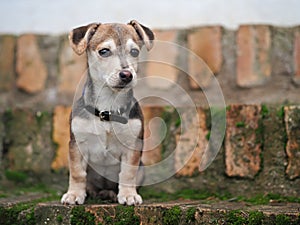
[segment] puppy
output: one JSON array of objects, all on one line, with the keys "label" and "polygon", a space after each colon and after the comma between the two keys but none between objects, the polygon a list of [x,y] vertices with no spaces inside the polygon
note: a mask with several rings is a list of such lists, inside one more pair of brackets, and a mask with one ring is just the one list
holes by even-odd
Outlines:
[{"label": "puppy", "polygon": [[133,20],[127,24],[100,24],[94,23],[74,29],[68,37],[72,48],[79,56],[86,51],[88,62],[88,73],[82,96],[74,103],[70,119],[70,125],[71,135],[69,145],[69,188],[60,201],[64,204],[83,204],[87,194],[102,199],[117,201],[121,204],[137,205],[142,203],[142,198],[137,192],[136,188],[142,180],[142,175],[139,169],[143,143],[143,117],[139,104],[134,98],[132,89],[137,82],[138,58],[143,45],[148,51],[153,47],[154,34],[150,29]]}]

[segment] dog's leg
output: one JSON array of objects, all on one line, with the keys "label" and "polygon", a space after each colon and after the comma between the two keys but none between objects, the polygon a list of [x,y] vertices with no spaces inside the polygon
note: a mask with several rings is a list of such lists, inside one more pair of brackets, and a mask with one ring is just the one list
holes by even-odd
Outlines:
[{"label": "dog's leg", "polygon": [[61,200],[62,204],[83,204],[86,196],[86,178],[87,172],[86,174],[87,164],[87,159],[84,158],[82,154],[79,150],[77,145],[74,140],[73,142],[71,139],[69,146],[70,146],[69,151],[69,168],[70,172],[69,179],[69,187],[67,193],[64,194]]},{"label": "dog's leg", "polygon": [[135,205],[143,204],[142,203],[142,197],[137,193],[136,186],[138,171],[140,162],[141,152],[139,151],[128,151],[127,153],[122,156],[121,162],[121,171],[119,175],[119,192],[117,197],[120,204]]}]

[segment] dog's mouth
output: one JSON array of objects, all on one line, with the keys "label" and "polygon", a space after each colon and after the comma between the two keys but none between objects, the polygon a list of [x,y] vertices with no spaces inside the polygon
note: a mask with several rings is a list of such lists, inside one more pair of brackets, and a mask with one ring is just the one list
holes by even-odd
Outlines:
[{"label": "dog's mouth", "polygon": [[129,84],[123,83],[125,84],[122,83],[117,85],[116,85],[111,88],[116,89],[121,89],[130,88],[131,85]]}]

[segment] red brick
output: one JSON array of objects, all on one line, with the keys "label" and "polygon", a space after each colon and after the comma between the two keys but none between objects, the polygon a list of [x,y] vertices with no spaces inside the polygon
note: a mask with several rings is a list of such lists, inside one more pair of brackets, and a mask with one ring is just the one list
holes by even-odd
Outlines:
[{"label": "red brick", "polygon": [[268,26],[259,25],[257,26],[241,26],[237,33],[237,84],[241,87],[250,87],[257,86],[265,84],[267,80],[271,74],[270,55],[271,45],[271,35],[270,30]]},{"label": "red brick", "polygon": [[[163,107],[143,107],[144,123],[145,127],[144,136],[144,145],[142,159],[144,165],[152,165],[160,161],[161,161],[161,153],[162,144],[161,146],[160,128],[157,123],[155,123],[151,124],[152,119],[157,118],[155,117],[161,118],[163,113]],[[150,124],[152,125],[149,127]]]},{"label": "red brick", "polygon": [[294,81],[297,85],[300,85],[300,31],[298,28],[295,32],[294,47],[294,66],[295,70]]},{"label": "red brick", "polygon": [[[207,87],[210,83],[212,74],[217,74],[221,69],[223,59],[222,56],[222,30],[220,26],[216,26],[214,27],[207,27],[199,28],[188,35],[188,48],[199,57],[204,61],[202,62],[196,57],[192,54],[189,54],[188,63],[189,71],[189,75],[196,78],[202,88]],[[190,87],[194,89],[200,88],[199,85],[192,79],[190,79]]]},{"label": "red brick", "polygon": [[[176,136],[176,143],[177,145],[175,153],[175,169],[177,172],[176,176],[191,176],[198,172],[199,172],[199,166],[204,152],[208,144],[208,141],[206,137],[208,132],[206,126],[206,119],[205,114],[203,110],[199,108],[198,111],[198,119],[196,115],[192,118],[191,127],[182,131],[184,132]],[[182,120],[187,120],[190,115],[186,115],[186,118],[183,114]]]},{"label": "red brick", "polygon": [[284,108],[285,116],[285,123],[287,136],[287,140],[286,151],[288,158],[288,165],[286,169],[286,173],[290,179],[294,179],[300,176],[300,138],[299,140],[300,134],[300,106],[287,106]]},{"label": "red brick", "polygon": [[[147,62],[146,67],[146,75],[149,79],[147,79],[147,83],[150,87],[154,88],[163,89],[167,89],[171,87],[177,80],[177,75],[180,71],[176,68],[177,64],[178,49],[175,43],[177,38],[177,32],[174,30],[168,30],[166,31],[155,31],[155,35],[156,41],[152,50],[149,52],[148,57],[149,62]],[[150,78],[154,76],[158,77],[163,79],[152,79]]]},{"label": "red brick", "polygon": [[259,140],[257,132],[259,128],[259,124],[260,114],[261,107],[253,105],[231,105],[227,112],[227,126],[225,142],[225,151],[226,173],[228,176],[235,177],[253,178],[257,174],[260,169],[261,160],[260,156],[261,152],[261,145],[258,140]]},{"label": "red brick", "polygon": [[68,145],[70,137],[70,132],[69,119],[71,111],[71,107],[60,106],[56,106],[54,110],[53,125],[53,140],[57,145],[58,147],[56,151],[56,156],[51,166],[55,170],[64,168],[68,168],[68,152],[69,148]]},{"label": "red brick", "polygon": [[60,74],[58,88],[59,92],[65,94],[69,95],[73,95],[82,77],[84,76],[87,69],[87,61],[86,54],[80,55],[80,56],[75,53],[70,46],[68,40],[64,39],[59,57],[59,62]]},{"label": "red brick", "polygon": [[16,41],[15,37],[6,35],[0,37],[0,47],[1,51],[0,52],[0,91],[7,91],[11,90],[14,84],[15,78],[14,70],[15,49]]},{"label": "red brick", "polygon": [[28,35],[23,35],[18,38],[17,45],[17,61],[16,70],[18,75],[17,82],[17,87],[20,89],[32,94],[42,91],[45,87],[48,74],[47,73],[47,69],[45,64],[42,59],[39,48],[37,42],[36,36],[31,34],[26,34]]}]

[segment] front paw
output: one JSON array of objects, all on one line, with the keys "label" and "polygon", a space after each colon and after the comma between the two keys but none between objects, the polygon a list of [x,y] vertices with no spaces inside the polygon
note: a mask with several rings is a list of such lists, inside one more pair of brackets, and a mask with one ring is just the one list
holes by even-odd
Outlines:
[{"label": "front paw", "polygon": [[69,191],[63,195],[61,199],[61,203],[64,204],[72,205],[77,204],[79,205],[84,203],[84,202],[86,195],[85,191]]},{"label": "front paw", "polygon": [[125,195],[121,194],[117,194],[119,195],[117,196],[119,204],[126,205],[138,205],[142,204],[143,200],[142,202],[142,197],[140,195],[136,194],[129,194]]}]

